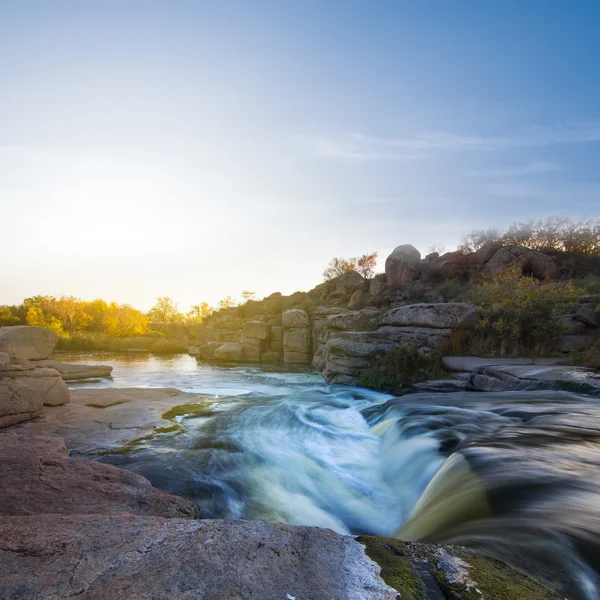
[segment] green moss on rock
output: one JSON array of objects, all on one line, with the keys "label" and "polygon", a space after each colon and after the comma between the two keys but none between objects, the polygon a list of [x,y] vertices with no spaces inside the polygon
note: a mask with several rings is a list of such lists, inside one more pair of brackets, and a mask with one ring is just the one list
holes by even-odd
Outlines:
[{"label": "green moss on rock", "polygon": [[422,582],[411,562],[406,543],[394,538],[388,538],[372,536],[360,536],[356,540],[365,545],[367,556],[381,567],[380,575],[387,585],[397,590],[401,595],[402,600],[426,600],[425,590]]},{"label": "green moss on rock", "polygon": [[463,587],[459,594],[461,600],[519,600],[558,600],[562,598],[521,572],[495,559],[477,554],[472,551],[456,548],[456,555],[469,566],[469,579],[476,583],[476,588],[468,586],[458,586],[448,583],[446,576],[441,570],[436,569],[436,575],[444,593],[449,597],[453,597],[449,594],[458,588]]},{"label": "green moss on rock", "polygon": [[435,598],[441,594],[449,600],[561,600],[561,597],[538,582],[519,571],[497,560],[482,555],[475,551],[463,547],[406,542],[393,538],[370,536],[358,536],[357,541],[365,545],[365,554],[381,567],[380,575],[386,584],[398,591],[401,600],[426,600],[432,591]]},{"label": "green moss on rock", "polygon": [[214,412],[203,404],[188,403],[176,406],[163,413],[162,418],[167,420],[171,420],[180,416],[193,416],[197,417],[206,416],[211,416]]}]

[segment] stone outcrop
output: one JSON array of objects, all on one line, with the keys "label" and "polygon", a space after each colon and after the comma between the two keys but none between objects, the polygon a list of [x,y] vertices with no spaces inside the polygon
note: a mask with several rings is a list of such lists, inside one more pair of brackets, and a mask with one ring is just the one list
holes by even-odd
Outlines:
[{"label": "stone outcrop", "polygon": [[[328,381],[351,383],[371,359],[362,355],[361,344],[371,344],[378,352],[390,347],[415,343],[424,351],[441,349],[456,329],[467,329],[476,323],[477,312],[474,306],[446,301],[439,284],[451,281],[459,285],[485,276],[494,277],[511,268],[518,268],[523,274],[542,279],[557,277],[563,270],[557,258],[526,248],[489,242],[475,252],[431,253],[422,259],[417,249],[409,245],[398,246],[386,260],[386,272],[367,279],[352,270],[318,285],[309,292],[297,292],[289,296],[275,293],[261,301],[249,301],[245,305],[222,310],[207,318],[198,335],[198,342],[188,351],[201,359],[252,362],[273,362],[283,358],[286,363],[310,363],[325,374]],[[600,330],[600,314],[595,310],[599,300],[587,294],[576,313],[560,317],[565,326],[565,333],[553,350],[566,352],[588,348]],[[332,338],[344,338],[347,343],[327,343]],[[382,318],[376,323],[373,315]]]},{"label": "stone outcrop", "polygon": [[379,576],[380,567],[365,555],[364,547],[350,537],[341,536],[324,529],[297,527],[262,522],[171,519],[125,515],[36,515],[38,516],[0,518],[0,597],[43,600],[76,596],[84,600],[113,600],[117,598],[135,598],[207,600],[283,600],[287,598],[342,600],[395,600],[399,592],[386,585]]},{"label": "stone outcrop", "polygon": [[375,309],[365,309],[355,312],[345,312],[339,315],[316,313],[314,320],[314,333],[315,345],[312,365],[321,371],[328,382],[355,385],[361,374],[372,368],[378,356],[398,346],[409,346],[418,348],[420,352],[441,351],[445,342],[449,340],[455,330],[469,328],[475,324],[477,317],[477,308],[471,305],[460,303],[443,303],[438,304],[415,304],[392,309],[382,314]]},{"label": "stone outcrop", "polygon": [[70,401],[69,391],[59,372],[55,369],[38,367],[32,362],[22,359],[17,359],[19,362],[0,367],[0,377],[7,378],[25,384],[36,392],[42,400],[44,405],[49,406],[54,406],[67,403]]},{"label": "stone outcrop", "polygon": [[476,307],[465,303],[450,302],[446,303],[428,304],[423,303],[395,308],[385,313],[379,320],[380,325],[419,327],[441,329],[455,328],[474,325],[477,320],[478,311]]},{"label": "stone outcrop", "polygon": [[16,358],[21,358],[33,360],[40,360],[49,358],[53,351],[58,340],[57,332],[46,328],[25,326],[0,327],[0,351],[6,352],[13,355]]},{"label": "stone outcrop", "polygon": [[459,378],[466,382],[465,390],[486,392],[550,390],[564,390],[600,398],[600,374],[584,367],[576,367],[557,364],[557,359],[521,359],[465,357],[443,357],[443,363],[446,370],[457,373]]},{"label": "stone outcrop", "polygon": [[124,514],[137,515],[151,515],[164,517],[199,518],[200,514],[195,504],[182,498],[165,493],[153,487],[147,479],[132,472],[90,460],[69,458],[66,445],[62,439],[56,436],[43,436],[29,435],[19,429],[10,429],[0,433],[0,516],[23,516],[35,514],[102,515]]},{"label": "stone outcrop", "polygon": [[35,418],[42,415],[43,406],[56,406],[70,402],[70,393],[59,372],[54,369],[38,367],[34,363],[24,358],[18,358],[5,352],[0,352],[0,427],[5,427],[26,420]]},{"label": "stone outcrop", "polygon": [[593,295],[585,295],[580,298],[578,306],[569,314],[561,316],[560,320],[563,325],[564,333],[556,342],[553,350],[564,353],[569,353],[575,351],[584,351],[596,342],[600,334],[600,314],[599,310],[600,302],[600,295],[596,297]]},{"label": "stone outcrop", "polygon": [[311,343],[310,320],[307,312],[299,309],[292,309],[284,312],[282,316],[283,338],[283,359],[285,363],[304,364],[309,364],[311,359]]},{"label": "stone outcrop", "polygon": [[421,253],[413,246],[409,244],[396,247],[392,253],[387,258],[385,264],[385,271],[387,282],[391,287],[402,287],[415,280],[419,274],[419,267],[421,259]]},{"label": "stone outcrop", "polygon": [[30,387],[20,382],[7,378],[2,378],[0,381],[0,428],[7,427],[14,424],[41,416],[43,411],[43,402],[39,394]]},{"label": "stone outcrop", "polygon": [[482,270],[483,273],[492,277],[496,277],[511,267],[515,267],[524,273],[531,275],[539,279],[550,279],[555,277],[557,273],[557,267],[553,260],[544,253],[516,246],[507,246],[499,249],[493,255],[485,264]]}]

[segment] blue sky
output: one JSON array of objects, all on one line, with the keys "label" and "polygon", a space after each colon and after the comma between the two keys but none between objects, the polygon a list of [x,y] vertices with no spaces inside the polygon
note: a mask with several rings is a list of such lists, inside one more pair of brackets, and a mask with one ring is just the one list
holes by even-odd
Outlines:
[{"label": "blue sky", "polygon": [[0,0],[0,205],[3,225],[0,240],[0,303],[12,303],[38,293],[106,298],[148,309],[158,295],[170,295],[183,307],[251,289],[261,295],[313,288],[329,258],[379,250],[381,268],[386,255],[398,244],[412,243],[425,253],[433,243],[453,249],[467,230],[551,215],[600,218],[600,2],[459,0],[211,2],[128,0],[93,2],[54,0],[17,2]]}]

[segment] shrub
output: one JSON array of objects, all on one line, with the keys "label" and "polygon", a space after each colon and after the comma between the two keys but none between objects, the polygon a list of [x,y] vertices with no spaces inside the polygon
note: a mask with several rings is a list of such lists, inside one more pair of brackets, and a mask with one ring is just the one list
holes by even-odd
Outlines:
[{"label": "shrub", "polygon": [[596,275],[590,274],[580,279],[576,282],[578,286],[584,289],[586,293],[593,294],[600,294],[600,277]]},{"label": "shrub", "polygon": [[412,344],[397,347],[388,351],[377,358],[373,367],[358,378],[359,385],[380,390],[393,390],[398,387],[409,386],[415,383],[432,379],[439,378],[442,372],[441,356],[438,352],[421,353],[417,344]]},{"label": "shrub", "polygon": [[455,279],[446,281],[437,288],[438,293],[448,302],[461,300],[465,298],[469,289],[465,282]]},{"label": "shrub", "polygon": [[517,268],[509,268],[502,274],[490,281],[485,281],[476,286],[470,294],[470,301],[480,307],[480,319],[475,332],[471,339],[471,353],[499,355],[540,354],[548,351],[553,343],[564,331],[564,326],[557,317],[567,312],[575,303],[584,290],[575,286],[572,282],[541,281],[529,276],[524,276]]}]

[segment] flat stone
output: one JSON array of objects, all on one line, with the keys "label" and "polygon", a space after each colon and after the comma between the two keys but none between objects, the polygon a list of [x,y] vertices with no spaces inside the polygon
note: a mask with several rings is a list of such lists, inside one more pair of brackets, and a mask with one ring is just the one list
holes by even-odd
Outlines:
[{"label": "flat stone", "polygon": [[554,358],[487,358],[467,356],[446,356],[442,358],[443,367],[447,370],[453,372],[474,372],[483,367],[490,366],[530,365],[554,365],[560,363],[560,359]]},{"label": "flat stone", "polygon": [[35,365],[55,369],[60,373],[62,379],[69,381],[91,378],[97,378],[110,377],[114,367],[107,365],[90,365],[65,363],[54,360],[41,360],[35,362]]},{"label": "flat stone", "polygon": [[118,598],[165,600],[283,600],[287,597],[299,600],[396,600],[399,592],[387,586],[379,576],[380,567],[365,555],[364,547],[352,538],[336,534],[326,529],[291,526],[261,522],[172,519],[131,515],[36,515],[0,518],[0,597],[45,600],[77,596],[83,600],[114,600]]},{"label": "flat stone", "polygon": [[476,307],[467,303],[451,302],[447,303],[424,303],[402,306],[392,309],[380,317],[379,325],[406,326],[411,326],[446,329],[473,325],[477,321],[478,311]]},{"label": "flat stone", "polygon": [[165,412],[178,405],[193,403],[200,398],[197,394],[185,393],[173,388],[106,388],[94,389],[78,388],[71,391],[72,403],[54,407],[46,407],[42,418],[18,424],[15,429],[31,435],[57,435],[64,439],[71,453],[86,455],[115,451],[162,430],[173,428],[173,421],[161,418]]}]

